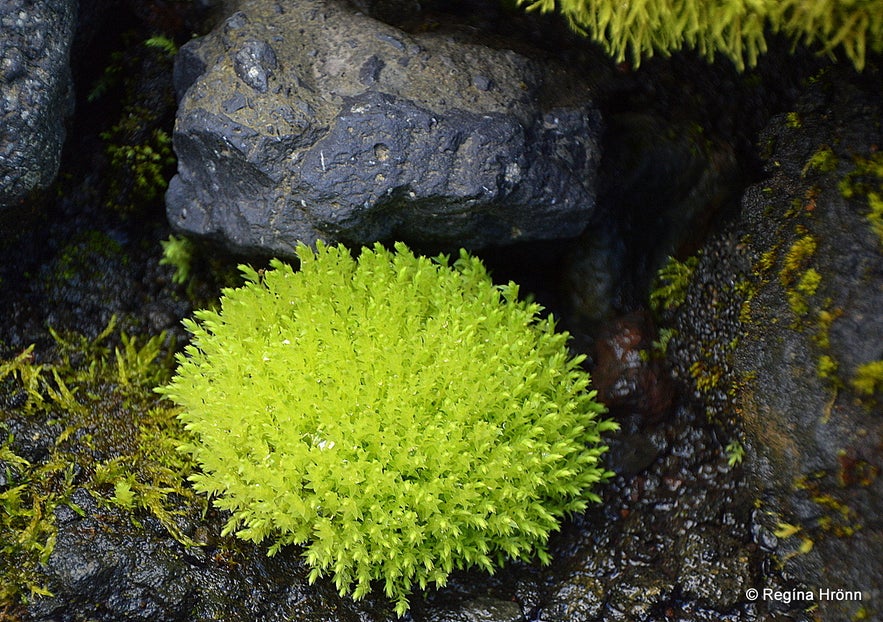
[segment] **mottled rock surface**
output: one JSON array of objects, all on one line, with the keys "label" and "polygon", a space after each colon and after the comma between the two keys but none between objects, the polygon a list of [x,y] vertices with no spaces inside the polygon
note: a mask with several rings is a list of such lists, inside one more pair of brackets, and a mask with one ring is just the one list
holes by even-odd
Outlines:
[{"label": "mottled rock surface", "polygon": [[563,71],[508,50],[462,42],[441,32],[410,35],[332,1],[312,0],[284,5],[266,0],[249,1],[212,34],[183,46],[176,69],[176,83],[181,101],[173,140],[180,166],[165,198],[172,225],[186,232],[219,239],[238,250],[291,254],[295,243],[319,240],[355,243],[399,239],[415,244],[479,247],[522,240],[573,237],[580,233],[593,213],[600,119],[588,92]]},{"label": "mottled rock surface", "polygon": [[[802,607],[816,606],[821,620],[844,620],[878,616],[883,608],[883,533],[879,518],[883,513],[883,422],[881,418],[883,378],[878,370],[875,384],[866,371],[883,359],[883,224],[874,197],[883,196],[883,160],[879,152],[883,96],[879,68],[872,64],[861,77],[827,70],[811,80],[793,110],[775,117],[759,139],[768,178],[749,188],[743,197],[741,217],[729,234],[705,246],[675,326],[678,332],[669,347],[678,360],[678,372],[713,417],[744,442],[745,463],[762,512],[760,541],[774,550],[786,572],[817,596]],[[822,589],[861,592],[861,600],[818,597]]]},{"label": "mottled rock surface", "polygon": [[47,0],[39,3],[26,0],[10,0],[0,4],[0,122],[0,209],[14,205],[32,190],[48,186],[54,179],[59,167],[61,148],[65,137],[64,120],[73,107],[71,74],[68,63],[75,28],[77,0]]}]

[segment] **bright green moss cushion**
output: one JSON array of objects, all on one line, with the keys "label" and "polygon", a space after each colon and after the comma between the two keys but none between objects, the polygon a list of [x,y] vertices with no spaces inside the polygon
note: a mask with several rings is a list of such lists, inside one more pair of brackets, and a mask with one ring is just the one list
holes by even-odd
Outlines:
[{"label": "bright green moss cushion", "polygon": [[494,286],[480,261],[463,253],[454,263],[415,256],[401,243],[393,253],[376,244],[354,260],[345,248],[318,245],[318,252],[299,248],[300,272],[277,260],[263,274],[244,267],[245,286],[224,291],[219,311],[201,311],[185,325],[193,335],[171,384],[159,390],[184,408],[180,416],[196,440],[188,448],[203,468],[192,480],[197,490],[213,495],[217,506],[233,513],[225,530],[252,541],[272,539],[271,554],[288,544],[302,545],[313,579],[330,573],[340,591],[360,598],[376,581],[404,614],[412,588],[444,584],[452,569],[478,566],[491,571],[506,558],[549,560],[545,542],[565,514],[582,511],[589,501],[600,501],[592,486],[610,476],[598,461],[605,450],[600,434],[617,426],[600,418],[604,410],[589,390],[589,376],[566,348],[567,333],[555,333],[553,319],[539,319],[539,305],[517,300],[517,285]]},{"label": "bright green moss cushion", "polygon": [[753,67],[759,54],[766,51],[765,35],[771,32],[781,32],[796,43],[820,46],[826,54],[841,49],[858,70],[864,68],[867,52],[883,53],[883,0],[515,0],[520,4],[545,12],[559,10],[576,30],[590,35],[620,62],[628,55],[635,64],[657,52],[665,54],[684,48],[694,48],[710,60],[717,52],[729,57],[741,71],[746,63]]}]

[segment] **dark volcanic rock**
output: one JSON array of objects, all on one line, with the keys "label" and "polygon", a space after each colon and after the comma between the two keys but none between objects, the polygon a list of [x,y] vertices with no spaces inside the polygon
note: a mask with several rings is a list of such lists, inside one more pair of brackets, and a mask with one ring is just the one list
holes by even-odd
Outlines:
[{"label": "dark volcanic rock", "polygon": [[315,0],[284,6],[263,0],[248,2],[212,34],[183,46],[175,72],[180,101],[174,141],[180,168],[167,193],[167,211],[174,226],[191,233],[219,238],[235,249],[290,254],[298,240],[357,243],[396,238],[417,244],[483,246],[520,240],[576,237],[593,212],[600,118],[588,95],[564,72],[512,52],[461,42],[442,33],[410,35],[334,3]]},{"label": "dark volcanic rock", "polygon": [[77,5],[76,0],[49,0],[42,2],[31,2],[27,0],[12,0],[0,4],[0,130],[0,209],[13,205],[34,189],[49,186],[58,171],[61,148],[65,138],[64,120],[73,108],[71,72],[68,64],[70,50],[74,35]]},{"label": "dark volcanic rock", "polygon": [[[705,247],[676,323],[678,332],[669,349],[676,353],[678,371],[715,419],[741,434],[746,451],[745,465],[762,507],[759,543],[776,551],[787,573],[816,596],[800,608],[816,606],[821,620],[845,620],[877,615],[883,608],[883,559],[879,554],[883,538],[879,517],[883,514],[883,420],[880,415],[882,379],[877,371],[876,387],[866,372],[883,359],[883,229],[873,211],[874,200],[883,194],[883,161],[879,152],[883,96],[879,68],[872,64],[862,76],[832,69],[815,76],[792,112],[775,117],[759,139],[769,178],[746,190],[741,216],[732,233]],[[860,592],[862,597],[826,598],[821,590]]]}]

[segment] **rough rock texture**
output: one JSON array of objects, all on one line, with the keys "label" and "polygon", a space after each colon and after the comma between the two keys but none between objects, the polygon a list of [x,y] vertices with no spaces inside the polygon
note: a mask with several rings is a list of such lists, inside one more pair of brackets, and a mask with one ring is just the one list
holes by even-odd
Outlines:
[{"label": "rough rock texture", "polygon": [[587,93],[574,86],[566,73],[512,52],[458,41],[441,33],[410,35],[331,1],[312,0],[284,5],[268,0],[251,0],[210,35],[183,46],[176,68],[176,82],[181,100],[174,137],[180,168],[166,196],[168,214],[173,225],[187,232],[222,239],[235,249],[290,254],[297,241],[323,240],[356,243],[396,238],[413,244],[483,246],[521,240],[578,236],[593,212],[600,118]]},{"label": "rough rock texture", "polygon": [[[774,548],[786,572],[817,596],[801,608],[817,605],[819,620],[877,619],[883,609],[883,532],[879,518],[883,514],[881,373],[866,392],[856,386],[862,366],[883,359],[883,225],[878,205],[875,221],[873,207],[883,195],[883,159],[880,155],[883,92],[879,68],[872,64],[861,77],[831,70],[815,76],[792,112],[775,117],[760,139],[769,178],[748,189],[742,202],[742,215],[732,233],[705,247],[676,324],[678,333],[669,348],[676,353],[680,373],[707,407],[710,415],[741,436],[746,452],[745,462],[762,508],[762,541]],[[860,591],[863,598],[823,598],[821,589]]]},{"label": "rough rock texture", "polygon": [[73,111],[72,84],[68,61],[75,28],[77,0],[48,0],[41,2],[26,0],[10,0],[0,4],[0,130],[0,209],[15,204],[33,189],[45,187],[52,182],[58,170],[61,150],[65,135],[64,118]]},{"label": "rough rock texture", "polygon": [[653,114],[628,112],[605,117],[606,132],[604,158],[600,171],[599,218],[579,238],[568,258],[567,280],[572,292],[570,306],[585,325],[594,328],[615,315],[644,305],[654,276],[668,256],[683,256],[694,252],[723,214],[738,204],[738,194],[744,186],[737,156],[731,144],[710,136],[694,121],[672,121]]}]

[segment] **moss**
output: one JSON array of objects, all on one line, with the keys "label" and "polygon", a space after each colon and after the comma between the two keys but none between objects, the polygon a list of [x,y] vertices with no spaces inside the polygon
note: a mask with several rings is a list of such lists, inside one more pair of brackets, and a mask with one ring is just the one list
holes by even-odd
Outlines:
[{"label": "moss", "polygon": [[727,456],[729,466],[733,467],[742,463],[745,455],[745,449],[739,440],[732,440],[726,445],[725,452]]},{"label": "moss", "polygon": [[696,388],[701,392],[707,393],[719,387],[723,376],[723,371],[720,367],[708,364],[702,361],[695,361],[690,368],[690,374],[694,381]]},{"label": "moss", "polygon": [[793,243],[783,258],[783,264],[779,274],[781,282],[786,288],[791,286],[795,283],[798,273],[803,270],[816,251],[817,245],[816,241],[812,235],[806,234]]},{"label": "moss", "polygon": [[876,360],[860,365],[856,370],[850,384],[854,390],[862,396],[868,398],[876,396],[883,392],[883,360]]},{"label": "moss", "polygon": [[820,173],[826,173],[834,171],[837,167],[838,160],[832,149],[827,146],[823,146],[810,156],[805,164],[801,174],[804,178],[811,173],[815,172]]},{"label": "moss", "polygon": [[100,136],[106,141],[106,152],[109,157],[112,171],[110,181],[108,205],[124,212],[131,211],[140,206],[152,204],[161,198],[167,187],[169,178],[174,171],[176,159],[172,150],[172,139],[165,130],[158,128],[151,131],[143,138],[127,138],[128,134],[123,124],[118,124]]},{"label": "moss", "polygon": [[799,238],[789,247],[782,260],[782,266],[779,272],[779,280],[785,291],[785,295],[790,309],[799,319],[805,317],[810,311],[809,298],[815,295],[822,280],[821,274],[816,270],[808,265],[816,251],[817,245],[815,238],[802,227],[798,227]]},{"label": "moss", "polygon": [[312,580],[331,574],[340,593],[359,599],[379,584],[403,616],[411,590],[445,583],[451,571],[475,566],[491,571],[508,558],[549,562],[547,539],[562,517],[601,500],[592,488],[612,475],[600,466],[602,433],[619,427],[599,417],[606,411],[589,388],[589,376],[566,348],[567,334],[555,331],[554,320],[538,318],[538,304],[519,300],[517,284],[494,285],[480,261],[462,250],[458,259],[417,257],[404,246],[363,248],[356,260],[345,247],[318,244],[315,252],[302,245],[298,250],[300,271],[275,259],[262,273],[244,266],[245,286],[224,291],[219,311],[201,311],[184,325],[193,335],[172,382],[158,390],[184,407],[181,417],[196,439],[186,447],[203,469],[191,478],[196,489],[213,497],[216,507],[232,512],[224,531],[255,542],[271,539],[270,555],[289,545],[301,545]]},{"label": "moss", "polygon": [[693,255],[682,262],[670,256],[663,267],[658,271],[653,289],[649,298],[651,308],[657,312],[676,310],[684,301],[690,280],[698,264],[699,258]]},{"label": "moss", "polygon": [[[842,538],[850,538],[864,527],[859,515],[843,497],[849,498],[848,491],[844,489],[843,480],[834,472],[822,470],[817,472],[802,475],[794,481],[794,489],[805,495],[806,501],[816,506],[815,518],[802,525],[802,530],[812,538],[819,541],[827,537]],[[845,456],[847,452],[841,451],[840,456]]]},{"label": "moss", "polygon": [[837,382],[838,378],[837,374],[838,372],[839,366],[835,359],[828,354],[824,354],[819,357],[817,365],[817,372],[819,377],[825,380]]},{"label": "moss", "polygon": [[816,325],[816,332],[814,336],[815,343],[822,349],[828,349],[830,346],[830,329],[834,321],[835,321],[843,315],[843,310],[839,308],[829,309],[831,302],[827,301],[821,310],[819,310]]},{"label": "moss", "polygon": [[173,282],[177,284],[185,284],[189,280],[193,251],[192,245],[187,238],[170,235],[168,239],[161,242],[163,252],[163,256],[159,263],[162,265],[168,265],[174,267],[174,273],[172,277]]},{"label": "moss", "polygon": [[560,11],[577,31],[590,35],[621,63],[629,57],[637,66],[643,58],[659,53],[666,55],[685,47],[695,49],[710,61],[719,53],[731,59],[740,70],[754,65],[767,48],[765,35],[769,32],[780,32],[797,43],[820,46],[823,53],[831,54],[840,49],[859,70],[863,69],[867,51],[883,52],[883,0],[867,0],[860,2],[845,0],[778,0],[772,3],[747,0],[635,0],[625,3],[614,0],[518,0],[518,4],[544,12]]},{"label": "moss", "polygon": [[786,126],[790,129],[799,129],[803,127],[803,122],[799,113],[795,112],[788,112],[786,115]]},{"label": "moss", "polygon": [[774,266],[777,252],[777,248],[771,248],[763,253],[755,266],[755,274],[760,277],[766,276]]},{"label": "moss", "polygon": [[93,230],[88,230],[79,235],[75,236],[62,248],[56,261],[54,271],[49,277],[61,282],[71,281],[78,278],[82,279],[100,281],[101,258],[121,256],[122,247],[119,243],[105,233]]},{"label": "moss", "polygon": [[846,175],[839,183],[839,188],[843,197],[849,199],[856,197],[863,197],[867,199],[869,208],[866,219],[872,232],[883,246],[883,152],[874,152],[868,157],[855,157],[854,162],[855,168]]},{"label": "moss", "polygon": [[89,93],[88,100],[100,107],[107,121],[99,137],[103,140],[108,167],[102,178],[106,182],[104,204],[126,217],[156,207],[175,171],[176,160],[172,148],[170,133],[173,121],[174,95],[171,82],[174,43],[163,35],[140,41],[135,32],[125,32],[119,37],[122,49],[113,53],[104,74]]},{"label": "moss", "polygon": [[[169,377],[172,364],[171,347],[163,333],[144,340],[117,334],[113,322],[94,339],[52,331],[56,345],[38,353],[33,345],[14,358],[0,362],[0,389],[15,399],[0,400],[0,428],[7,430],[0,451],[0,543],[0,603],[21,603],[48,593],[41,567],[52,553],[56,532],[53,510],[63,504],[82,514],[70,499],[74,488],[85,488],[102,504],[128,509],[134,521],[138,514],[149,513],[156,517],[178,541],[190,547],[197,544],[180,531],[174,516],[185,512],[198,516],[207,505],[184,484],[194,465],[175,448],[188,438],[176,419],[177,409],[154,394],[151,387]],[[14,430],[31,429],[32,433],[17,439]],[[42,439],[39,451],[32,446],[34,438]]]},{"label": "moss", "polygon": [[795,287],[786,292],[790,308],[798,316],[805,316],[809,311],[809,305],[807,298],[814,296],[823,277],[812,267],[802,273]]}]

